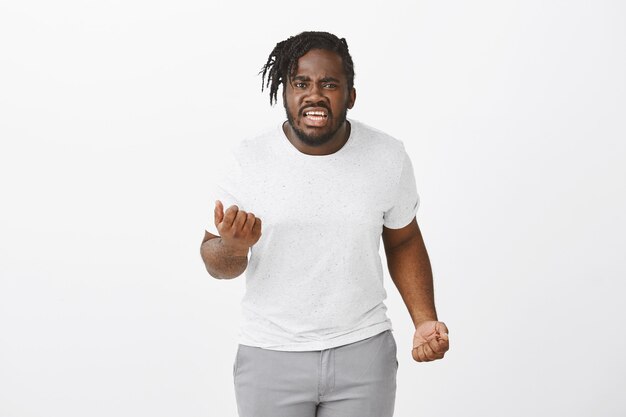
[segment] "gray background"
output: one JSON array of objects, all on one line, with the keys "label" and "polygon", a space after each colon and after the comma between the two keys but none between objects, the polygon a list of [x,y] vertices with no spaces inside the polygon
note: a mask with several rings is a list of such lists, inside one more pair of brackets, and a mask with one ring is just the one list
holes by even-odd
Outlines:
[{"label": "gray background", "polygon": [[357,103],[349,115],[403,140],[413,161],[422,204],[418,216],[434,268],[438,312],[451,330],[451,351],[443,361],[417,365],[410,357],[412,329],[407,312],[389,277],[385,276],[389,310],[399,347],[397,416],[626,416],[626,352],[624,294],[626,110],[626,5],[618,1],[565,1],[267,2],[145,1],[25,1],[0,3],[0,417],[63,416],[236,416],[232,374],[243,280],[217,281],[205,272],[197,250],[213,208],[204,191],[227,146],[285,118],[281,103],[272,108],[256,74],[276,42],[306,29],[328,30],[347,38],[356,66]]}]

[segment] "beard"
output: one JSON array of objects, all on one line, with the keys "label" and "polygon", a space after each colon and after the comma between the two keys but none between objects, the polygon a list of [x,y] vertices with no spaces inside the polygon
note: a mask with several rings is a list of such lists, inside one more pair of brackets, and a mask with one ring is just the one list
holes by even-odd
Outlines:
[{"label": "beard", "polygon": [[[344,107],[342,112],[337,116],[337,124],[335,128],[322,134],[312,135],[307,134],[295,125],[295,121],[293,116],[287,107],[286,100],[283,100],[283,104],[286,112],[288,122],[299,139],[308,146],[314,147],[321,146],[331,140],[335,134],[343,125],[346,120],[347,112],[347,107]],[[331,118],[333,117],[331,110],[323,106],[328,112],[328,117]]]}]

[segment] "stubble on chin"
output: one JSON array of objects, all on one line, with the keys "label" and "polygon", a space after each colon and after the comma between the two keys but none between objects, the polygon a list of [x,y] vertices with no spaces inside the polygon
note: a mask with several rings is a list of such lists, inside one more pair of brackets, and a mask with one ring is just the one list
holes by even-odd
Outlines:
[{"label": "stubble on chin", "polygon": [[[321,146],[330,141],[346,120],[347,110],[342,116],[341,114],[340,122],[336,128],[336,129],[327,132],[320,135],[308,135],[303,131],[297,127],[294,119],[285,105],[284,105],[288,122],[291,127],[293,131],[300,140],[307,145],[312,147],[316,147]],[[329,114],[329,118],[333,116]]]}]

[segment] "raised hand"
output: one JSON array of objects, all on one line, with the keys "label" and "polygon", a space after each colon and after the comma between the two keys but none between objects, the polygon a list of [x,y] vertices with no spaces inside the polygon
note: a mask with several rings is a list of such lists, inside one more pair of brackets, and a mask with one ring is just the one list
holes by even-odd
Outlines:
[{"label": "raised hand", "polygon": [[413,346],[412,355],[414,360],[420,362],[425,362],[443,358],[446,352],[449,348],[448,330],[446,326],[443,322],[435,321],[426,321],[419,324],[416,329],[413,340]]},{"label": "raised hand", "polygon": [[257,242],[261,235],[262,224],[261,219],[252,214],[239,209],[237,205],[231,205],[224,213],[224,208],[221,201],[217,200],[215,205],[214,216],[216,226],[224,245],[232,249],[234,254],[239,255],[246,256],[249,248]]}]

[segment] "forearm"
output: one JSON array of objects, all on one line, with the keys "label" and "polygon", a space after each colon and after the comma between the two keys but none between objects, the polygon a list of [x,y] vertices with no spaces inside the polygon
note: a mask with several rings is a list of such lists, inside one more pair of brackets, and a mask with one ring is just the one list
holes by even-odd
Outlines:
[{"label": "forearm", "polygon": [[387,262],[390,275],[404,302],[415,326],[426,320],[437,320],[437,315],[435,307],[432,270],[426,249],[421,237],[415,238],[387,253]]},{"label": "forearm", "polygon": [[237,252],[225,246],[221,238],[213,238],[202,243],[201,248],[201,256],[205,264],[206,269],[211,276],[218,279],[230,279],[235,278],[242,274],[247,267],[248,262],[247,253]]}]

